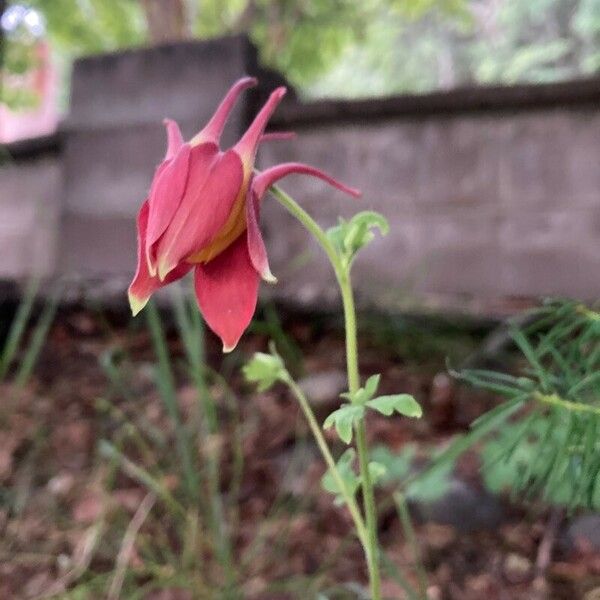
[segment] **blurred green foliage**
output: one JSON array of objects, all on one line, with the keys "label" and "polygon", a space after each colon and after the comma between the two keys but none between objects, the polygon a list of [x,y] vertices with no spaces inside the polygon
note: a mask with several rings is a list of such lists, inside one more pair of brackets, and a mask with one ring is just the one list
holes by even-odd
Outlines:
[{"label": "blurred green foliage", "polygon": [[143,43],[146,36],[144,19],[139,2],[128,0],[28,0],[21,2],[11,2],[37,9],[44,17],[49,37],[58,49],[71,54],[79,55],[139,45]]},{"label": "blurred green foliage", "polygon": [[[247,33],[257,46],[263,63],[280,71],[304,93],[314,96],[335,96],[362,97],[405,92],[418,92],[473,83],[483,83],[558,80],[597,72],[600,67],[600,0],[381,0],[170,0],[162,0],[168,9],[169,2],[183,6],[186,23],[182,35],[203,39],[223,35]],[[158,0],[16,0],[9,4],[31,7],[43,16],[48,35],[61,59],[67,61],[79,55],[152,43],[149,25],[149,4]],[[22,35],[9,32],[7,46],[22,43]]]},{"label": "blurred green foliage", "polygon": [[482,452],[484,479],[490,490],[497,491],[508,489],[531,498],[541,497],[552,504],[566,506],[572,509],[583,507],[597,509],[600,504],[600,455],[598,451],[598,432],[600,428],[600,313],[577,302],[553,300],[548,302],[533,314],[535,318],[529,325],[512,329],[513,340],[522,355],[523,365],[516,375],[501,372],[469,369],[457,374],[461,379],[477,387],[494,392],[505,398],[505,402],[473,423],[471,432],[464,438],[462,443],[470,437],[473,443],[488,433],[490,418],[503,413],[503,420],[494,426],[496,435],[486,442]]},{"label": "blurred green foliage", "polygon": [[466,0],[461,3],[447,3],[443,11],[439,3],[421,2],[427,9],[408,18],[406,12],[379,10],[366,25],[363,37],[349,45],[340,59],[321,77],[309,85],[308,92],[313,95],[336,96],[342,89],[345,95],[355,97],[407,92],[421,92],[473,84],[480,84],[557,81],[597,73],[600,67],[600,0],[504,0]]}]

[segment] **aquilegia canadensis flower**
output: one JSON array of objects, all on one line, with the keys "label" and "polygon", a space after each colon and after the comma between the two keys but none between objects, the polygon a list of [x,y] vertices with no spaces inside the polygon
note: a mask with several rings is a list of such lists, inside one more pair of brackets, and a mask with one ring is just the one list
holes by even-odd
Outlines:
[{"label": "aquilegia canadensis flower", "polygon": [[166,156],[156,170],[147,199],[142,205],[137,218],[138,240],[138,268],[129,289],[129,300],[134,316],[143,308],[154,291],[194,270],[195,289],[198,305],[209,327],[222,339],[224,352],[232,350],[249,324],[256,308],[259,279],[271,282],[276,281],[270,270],[265,247],[259,227],[260,202],[270,186],[290,173],[302,173],[320,178],[348,194],[358,196],[359,192],[342,184],[316,168],[299,163],[285,163],[271,167],[260,173],[253,171],[258,146],[262,139],[267,122],[286,92],[284,87],[276,88],[252,123],[235,146],[223,152],[219,147],[220,138],[227,118],[241,92],[257,83],[254,78],[242,78],[233,85],[208,123],[190,142],[184,142],[177,123],[165,119],[168,141]]}]

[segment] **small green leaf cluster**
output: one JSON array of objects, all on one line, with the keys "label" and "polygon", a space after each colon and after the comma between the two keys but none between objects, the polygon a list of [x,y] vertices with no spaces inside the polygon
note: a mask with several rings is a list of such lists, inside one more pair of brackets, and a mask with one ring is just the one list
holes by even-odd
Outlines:
[{"label": "small green leaf cluster", "polygon": [[420,418],[422,414],[422,409],[416,400],[409,394],[399,394],[374,397],[379,386],[380,374],[369,377],[365,385],[352,394],[348,392],[340,395],[349,401],[336,410],[327,417],[323,425],[326,430],[334,427],[340,439],[347,444],[351,442],[355,423],[363,418],[367,409],[374,410],[386,416],[390,416],[396,413],[404,416]]},{"label": "small green leaf cluster", "polygon": [[289,376],[282,359],[276,352],[272,345],[270,353],[265,353],[259,352],[255,353],[251,360],[243,367],[243,373],[247,382],[255,384],[259,392],[265,391],[272,387],[276,382],[285,380]]},{"label": "small green leaf cluster", "polygon": [[381,235],[386,235],[389,231],[389,224],[384,216],[374,211],[362,211],[353,216],[349,221],[340,218],[337,225],[327,230],[327,236],[336,249],[341,259],[343,264],[346,268],[350,266],[358,252],[367,245],[375,238],[374,229],[379,229]]}]

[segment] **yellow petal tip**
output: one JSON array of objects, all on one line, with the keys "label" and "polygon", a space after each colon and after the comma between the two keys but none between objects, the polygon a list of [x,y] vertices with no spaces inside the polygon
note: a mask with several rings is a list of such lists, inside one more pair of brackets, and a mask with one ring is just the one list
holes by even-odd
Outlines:
[{"label": "yellow petal tip", "polygon": [[166,277],[172,269],[172,267],[164,260],[159,260],[158,265],[157,272],[159,280],[162,282],[164,281]]},{"label": "yellow petal tip", "polygon": [[262,277],[263,281],[270,284],[276,284],[278,283],[278,279],[269,271],[268,272],[263,274]]},{"label": "yellow petal tip", "polygon": [[132,316],[134,317],[144,308],[148,301],[148,299],[139,298],[131,293],[128,295]]},{"label": "yellow petal tip", "polygon": [[236,345],[229,346],[225,344],[223,344],[223,347],[222,352],[225,354],[232,352],[235,349]]}]

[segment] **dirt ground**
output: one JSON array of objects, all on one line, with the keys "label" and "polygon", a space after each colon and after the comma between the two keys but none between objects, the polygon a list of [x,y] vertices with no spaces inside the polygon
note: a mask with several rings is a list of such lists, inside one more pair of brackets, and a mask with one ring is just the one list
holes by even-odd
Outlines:
[{"label": "dirt ground", "polygon": [[[178,499],[181,488],[172,426],[152,378],[155,356],[143,319],[134,324],[122,316],[77,308],[62,311],[51,329],[34,374],[22,390],[6,382],[0,389],[0,599],[61,598],[105,598],[118,570],[118,557],[144,500],[151,507],[125,557],[121,598],[174,599],[239,597],[258,600],[363,598],[366,578],[360,547],[352,537],[348,517],[319,486],[324,467],[295,403],[282,386],[259,395],[241,380],[240,367],[255,350],[265,350],[271,321],[259,322],[234,354],[224,359],[214,338],[207,335],[207,362],[213,369],[208,388],[216,403],[221,425],[218,433],[196,438],[195,450],[202,459],[215,450],[219,457],[217,477],[225,503],[222,516],[230,537],[238,596],[216,592],[227,576],[215,561],[220,536],[210,538],[200,555],[186,547],[185,529],[160,498],[152,497],[135,466],[141,467]],[[570,521],[544,507],[492,497],[482,489],[476,452],[461,458],[455,473],[463,491],[441,501],[431,510],[411,504],[430,599],[468,600],[600,598],[600,557],[591,540],[569,538]],[[493,397],[459,386],[445,374],[445,347],[457,359],[471,352],[480,337],[440,334],[425,327],[392,329],[389,323],[370,323],[361,336],[361,374],[382,373],[382,393],[405,391],[414,394],[424,407],[423,420],[373,418],[369,423],[371,442],[398,451],[412,442],[419,449],[440,447],[496,401]],[[321,419],[337,405],[344,365],[343,339],[334,319],[296,316],[285,320],[287,355],[314,400],[315,411]],[[406,540],[388,490],[379,491],[380,536],[388,559],[416,582],[412,549]],[[182,343],[171,333],[168,345],[176,367],[178,404],[188,425],[194,422],[195,388],[177,361],[182,355]],[[385,597],[399,600],[406,597],[396,577],[385,576]],[[103,439],[131,462],[117,466]],[[458,504],[464,500],[482,509],[483,517],[471,520],[470,509]],[[205,533],[200,515],[199,537]]]}]

